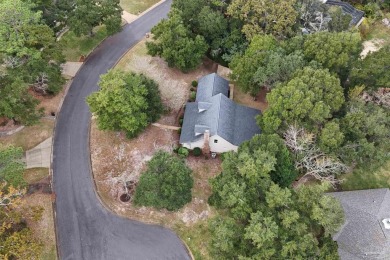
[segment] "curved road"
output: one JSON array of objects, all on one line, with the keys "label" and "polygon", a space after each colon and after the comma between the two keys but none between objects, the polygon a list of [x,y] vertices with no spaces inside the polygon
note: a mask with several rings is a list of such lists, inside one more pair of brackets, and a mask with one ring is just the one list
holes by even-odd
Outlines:
[{"label": "curved road", "polygon": [[56,221],[59,255],[61,259],[91,260],[110,259],[108,260],[133,259],[139,260],[146,259],[190,259],[187,250],[178,237],[171,231],[160,226],[148,225],[122,218],[106,210],[100,203],[95,193],[90,167],[89,136],[90,111],[84,100],[92,91],[96,91],[99,75],[104,73],[114,65],[121,55],[140,40],[161,18],[165,17],[170,8],[171,0],[169,0],[155,8],[132,23],[124,27],[121,32],[105,40],[88,58],[84,65],[76,76],[65,99],[56,124],[53,152],[53,172],[54,188],[56,195]]}]

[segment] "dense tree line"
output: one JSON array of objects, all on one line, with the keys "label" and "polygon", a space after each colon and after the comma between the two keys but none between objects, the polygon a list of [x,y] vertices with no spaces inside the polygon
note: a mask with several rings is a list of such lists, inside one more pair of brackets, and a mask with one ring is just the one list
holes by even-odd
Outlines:
[{"label": "dense tree line", "polygon": [[56,40],[56,34],[67,28],[73,31],[78,35],[91,35],[95,26],[104,24],[109,34],[119,31],[121,23],[121,9],[119,5],[119,0],[102,1],[88,0],[60,1],[38,0],[2,0],[0,4],[0,94],[0,117],[12,118],[15,122],[28,125],[36,123],[43,113],[36,109],[38,102],[31,94],[31,90],[40,95],[55,95],[60,91],[64,83],[61,73],[60,65],[65,61],[60,44]]},{"label": "dense tree line", "polygon": [[[155,34],[152,42],[148,43],[148,47],[150,55],[158,55],[167,60],[168,65],[179,68],[184,71],[193,69],[202,62],[200,58],[206,54],[215,60],[229,63],[234,56],[240,56],[257,35],[271,35],[279,40],[302,34],[302,28],[311,32],[327,31],[336,32],[341,32],[348,29],[352,17],[343,13],[339,7],[332,8],[318,0],[259,1],[231,0],[233,1],[203,0],[190,1],[186,0],[174,0],[169,17],[156,26],[151,32]],[[176,45],[168,43],[179,39],[183,44]],[[176,61],[168,57],[176,57]],[[181,37],[175,38],[175,34]],[[193,56],[188,55],[192,52]]]}]

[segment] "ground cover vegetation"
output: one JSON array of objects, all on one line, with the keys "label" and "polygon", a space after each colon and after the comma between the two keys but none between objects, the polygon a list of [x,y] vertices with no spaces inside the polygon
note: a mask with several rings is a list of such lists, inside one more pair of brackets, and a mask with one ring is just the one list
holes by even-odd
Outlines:
[{"label": "ground cover vegetation", "polygon": [[21,202],[21,198],[25,193],[26,183],[23,178],[24,164],[22,161],[22,149],[17,147],[0,145],[0,231],[0,257],[3,259],[35,259],[41,256],[43,246],[39,239],[35,237],[25,221],[25,214],[17,209]]},{"label": "ground cover vegetation", "polygon": [[[154,28],[152,42],[147,43],[149,54],[161,56],[171,66],[187,71],[197,66],[204,55],[225,63],[232,69],[231,77],[240,90],[255,97],[264,87],[271,91],[266,98],[269,106],[258,119],[262,134],[243,144],[236,153],[228,153],[223,156],[222,173],[211,181],[213,193],[208,202],[219,209],[220,214],[208,224],[211,235],[210,252],[214,259],[228,259],[238,257],[245,259],[279,259],[290,258],[337,259],[337,245],[331,237],[343,223],[343,213],[339,203],[323,193],[331,189],[342,189],[344,180],[347,187],[364,188],[388,187],[389,183],[376,178],[388,178],[387,174],[375,174],[376,180],[362,185],[362,179],[374,177],[369,174],[389,160],[390,111],[388,86],[389,48],[385,46],[377,52],[369,53],[364,59],[360,57],[363,41],[369,34],[365,25],[380,19],[389,7],[387,1],[351,1],[355,6],[364,10],[369,18],[359,30],[350,27],[351,17],[343,13],[340,8],[327,6],[316,0],[272,1],[272,5],[257,1],[242,1],[174,0],[169,17]],[[172,34],[174,30],[180,31],[180,40],[189,44],[178,47],[168,43],[174,42]],[[195,52],[192,57],[187,56],[191,51]],[[169,57],[174,53],[177,60]]]}]

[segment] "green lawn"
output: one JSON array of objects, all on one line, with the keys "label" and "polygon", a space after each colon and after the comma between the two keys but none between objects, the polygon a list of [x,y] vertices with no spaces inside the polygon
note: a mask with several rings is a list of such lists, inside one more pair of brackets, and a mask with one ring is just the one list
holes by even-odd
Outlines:
[{"label": "green lawn", "polygon": [[146,10],[150,7],[159,2],[159,0],[120,0],[120,4],[123,9],[128,12],[136,15]]},{"label": "green lawn", "polygon": [[84,36],[78,37],[71,31],[66,32],[59,41],[63,48],[63,53],[67,61],[79,61],[81,55],[86,56],[107,37],[107,32],[105,26],[99,26],[94,29],[95,33],[93,37]]},{"label": "green lawn", "polygon": [[390,160],[378,169],[371,170],[369,169],[359,169],[345,176],[345,180],[341,185],[343,190],[358,190],[363,189],[386,188],[390,188]]}]

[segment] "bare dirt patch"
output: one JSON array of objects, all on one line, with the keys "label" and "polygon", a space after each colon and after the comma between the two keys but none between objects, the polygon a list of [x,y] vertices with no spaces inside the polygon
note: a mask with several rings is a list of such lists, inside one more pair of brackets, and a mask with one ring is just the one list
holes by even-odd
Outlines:
[{"label": "bare dirt patch", "polygon": [[375,52],[379,50],[385,44],[385,40],[381,39],[372,39],[374,40],[370,40],[363,42],[363,50],[360,55],[361,58],[365,58],[367,54],[368,54],[371,52]]},{"label": "bare dirt patch", "polygon": [[164,104],[169,108],[175,111],[178,111],[186,101],[188,97],[190,89],[190,85],[193,80],[197,80],[201,77],[217,70],[217,65],[209,59],[205,59],[202,65],[198,69],[188,73],[182,73],[180,70],[168,67],[167,63],[162,59],[158,57],[154,57],[147,55],[146,40],[144,39],[129,51],[120,61],[115,68],[133,72],[142,73],[156,81],[159,85],[159,87]]},{"label": "bare dirt patch", "polygon": [[234,88],[234,101],[240,104],[257,109],[264,111],[268,107],[268,103],[266,99],[266,95],[270,92],[264,88],[262,89],[258,95],[254,99],[251,95],[243,93],[236,85]]},{"label": "bare dirt patch", "polygon": [[55,116],[58,111],[61,100],[65,97],[66,91],[66,90],[70,85],[72,81],[68,80],[64,85],[62,89],[57,95],[53,96],[44,96],[36,94],[32,94],[40,101],[40,103],[37,108],[43,108],[44,110],[44,115],[47,116]]}]

